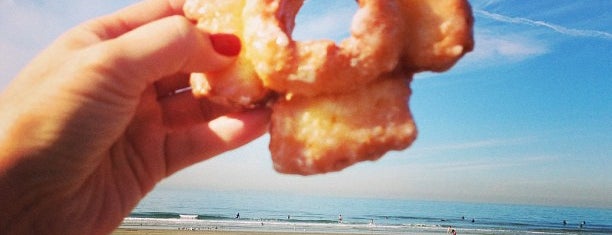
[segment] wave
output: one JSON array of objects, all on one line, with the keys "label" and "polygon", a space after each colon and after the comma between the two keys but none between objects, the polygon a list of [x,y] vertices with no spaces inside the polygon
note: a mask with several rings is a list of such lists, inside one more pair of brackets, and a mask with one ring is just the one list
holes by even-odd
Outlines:
[{"label": "wave", "polygon": [[307,215],[283,217],[278,214],[267,217],[256,217],[259,215],[246,216],[236,219],[235,217],[216,214],[195,214],[171,212],[148,212],[134,212],[124,220],[124,226],[175,228],[187,228],[191,227],[204,228],[220,228],[232,230],[244,230],[265,229],[277,231],[286,231],[298,229],[310,231],[343,231],[347,230],[359,232],[367,231],[394,232],[401,234],[406,231],[431,231],[436,232],[445,231],[448,227],[459,228],[465,232],[469,231],[474,234],[565,234],[578,233],[601,234],[612,234],[612,227],[603,224],[591,223],[583,227],[571,225],[565,226],[559,223],[553,223],[539,222],[527,220],[507,221],[492,220],[488,218],[477,219],[475,223],[468,219],[455,218],[447,219],[434,217],[404,216],[386,216],[374,215],[346,216],[341,224],[338,220],[330,219],[331,215]]},{"label": "wave", "polygon": [[287,219],[265,218],[254,218],[242,217],[239,219],[232,217],[218,215],[204,214],[184,214],[173,212],[133,212],[126,218],[139,219],[180,219],[203,220],[225,220],[246,221],[269,222],[281,222],[304,223],[331,224],[339,223],[337,220],[321,219],[301,219],[293,218]]},{"label": "wave", "polygon": [[131,213],[129,217],[134,218],[149,218],[168,219],[176,219],[180,218],[180,214],[179,213],[167,212],[138,212],[136,213]]},{"label": "wave", "polygon": [[215,215],[190,214],[184,214],[173,212],[134,212],[129,215],[128,218],[135,218],[166,219],[186,219],[209,220],[229,220],[235,218],[225,216]]}]

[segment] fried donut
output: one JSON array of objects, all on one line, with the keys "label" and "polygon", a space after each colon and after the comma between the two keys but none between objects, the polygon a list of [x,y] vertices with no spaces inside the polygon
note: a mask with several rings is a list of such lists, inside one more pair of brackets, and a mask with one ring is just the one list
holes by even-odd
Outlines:
[{"label": "fried donut", "polygon": [[254,68],[263,81],[265,86],[282,93],[292,93],[311,96],[323,93],[335,93],[339,90],[353,89],[374,80],[381,74],[393,70],[397,65],[400,54],[396,45],[400,44],[401,20],[400,6],[398,1],[363,0],[359,1],[359,9],[356,13],[351,26],[351,36],[337,45],[332,40],[321,40],[301,42],[294,41],[291,36],[296,15],[302,4],[303,0],[259,0],[257,1],[247,1],[245,8],[245,42],[251,49],[246,52],[248,57],[253,58]]},{"label": "fried donut", "polygon": [[[192,73],[190,81],[193,93],[199,97],[205,97],[217,102],[229,105],[243,107],[252,107],[260,102],[265,101],[269,94],[269,90],[264,87],[262,82],[253,69],[251,59],[242,52],[234,63],[227,69],[204,74],[202,73]],[[186,16],[191,19],[197,20],[197,27],[207,32],[214,33],[224,33],[237,35],[242,41],[244,28],[243,11],[245,0],[187,0],[184,6],[184,12]],[[243,47],[243,50],[248,50],[248,47]]]},{"label": "fried donut", "polygon": [[206,74],[194,74],[191,81],[194,92],[198,96],[251,108],[254,103],[267,101],[271,93],[277,98],[272,105],[272,121],[270,131],[270,148],[275,170],[280,172],[306,175],[340,170],[359,161],[378,159],[388,151],[406,149],[416,139],[416,128],[408,106],[410,92],[409,83],[414,73],[424,71],[440,72],[449,69],[466,53],[472,50],[474,43],[472,37],[473,16],[467,0],[358,0],[359,8],[353,19],[350,37],[337,44],[330,40],[294,41],[291,34],[295,26],[295,18],[304,0],[187,0],[185,7],[186,17],[198,21],[198,28],[215,33],[234,33],[243,41],[243,48],[236,63],[227,70]]},{"label": "fried donut", "polygon": [[270,148],[275,169],[279,172],[306,175],[329,172],[338,171],[359,161],[379,159],[385,153],[390,150],[400,150],[408,147],[416,137],[416,128],[408,106],[408,100],[410,93],[407,80],[402,77],[395,76],[382,79],[349,93],[322,95],[314,97],[299,96],[280,100],[274,104],[270,133],[271,137]]},{"label": "fried donut", "polygon": [[402,15],[404,17],[401,37],[403,38],[401,66],[404,70],[412,72],[429,71],[441,72],[447,70],[451,67],[466,53],[473,50],[474,45],[472,28],[474,21],[469,3],[464,0],[400,0]]}]

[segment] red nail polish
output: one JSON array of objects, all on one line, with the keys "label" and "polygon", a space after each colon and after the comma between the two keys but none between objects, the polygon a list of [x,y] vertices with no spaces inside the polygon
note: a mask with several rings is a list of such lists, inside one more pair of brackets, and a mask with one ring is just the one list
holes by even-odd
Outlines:
[{"label": "red nail polish", "polygon": [[236,36],[232,34],[213,34],[209,36],[214,50],[218,53],[227,56],[236,56],[240,53],[241,49],[241,44],[240,39]]}]

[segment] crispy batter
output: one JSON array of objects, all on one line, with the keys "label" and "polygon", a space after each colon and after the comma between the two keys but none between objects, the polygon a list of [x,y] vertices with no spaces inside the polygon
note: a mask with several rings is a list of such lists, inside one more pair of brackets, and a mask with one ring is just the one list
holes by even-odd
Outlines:
[{"label": "crispy batter", "polygon": [[380,80],[349,93],[325,95],[314,97],[307,97],[303,96],[287,98],[276,102],[273,107],[272,123],[270,133],[271,137],[270,148],[275,169],[280,172],[306,175],[336,171],[340,170],[359,161],[370,160],[376,160],[389,150],[400,150],[408,147],[416,137],[416,128],[407,104],[410,93],[406,79],[394,77]]},{"label": "crispy batter", "polygon": [[404,70],[413,72],[428,71],[442,72],[448,69],[458,61],[464,54],[472,50],[474,46],[474,42],[472,36],[472,28],[474,21],[469,3],[465,0],[403,0],[401,9],[404,19],[402,24],[403,31],[402,35],[403,41],[403,49],[401,65]]},{"label": "crispy batter", "polygon": [[473,49],[472,27],[473,21],[470,6],[466,0],[358,0],[359,8],[353,19],[350,37],[337,44],[330,40],[294,41],[291,36],[295,23],[295,18],[304,0],[187,0],[185,7],[186,16],[198,21],[198,28],[214,33],[232,33],[238,35],[243,43],[243,49],[235,65],[226,70],[208,74],[193,74],[192,85],[195,94],[223,103],[236,104],[248,107],[257,102],[266,101],[268,92],[272,92],[280,97],[273,106],[270,147],[275,169],[280,172],[306,175],[340,170],[359,161],[376,160],[389,151],[407,148],[416,138],[416,130],[408,105],[410,93],[409,83],[414,73],[424,71],[440,72],[449,69],[466,53]]},{"label": "crispy batter", "polygon": [[253,49],[246,52],[248,56],[253,59],[255,69],[262,79],[265,86],[281,93],[291,93],[295,94],[313,96],[323,93],[336,93],[340,90],[354,89],[376,79],[382,74],[393,70],[397,65],[400,53],[396,46],[403,40],[399,36],[401,19],[398,1],[363,0],[359,2],[360,8],[356,13],[351,26],[351,36],[343,41],[338,45],[330,40],[319,40],[302,42],[293,40],[291,35],[297,10],[302,5],[302,0],[260,0],[258,1],[247,1],[245,8],[245,43]]},{"label": "crispy batter", "polygon": [[[254,71],[251,59],[247,57],[244,51],[250,48],[244,47],[235,63],[225,70],[202,74],[198,73],[192,74],[191,81],[193,92],[196,96],[211,98],[216,102],[245,107],[251,107],[267,98],[269,90],[264,87],[262,81]],[[212,33],[225,33],[237,35],[243,41],[244,22],[243,17],[243,11],[245,0],[208,0],[204,1],[196,0],[187,0],[184,6],[184,11],[187,18],[197,20],[197,27],[205,31]]]}]

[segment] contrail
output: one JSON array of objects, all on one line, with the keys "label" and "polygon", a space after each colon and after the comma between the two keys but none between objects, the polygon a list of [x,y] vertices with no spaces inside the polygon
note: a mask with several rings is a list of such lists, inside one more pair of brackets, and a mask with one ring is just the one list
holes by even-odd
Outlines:
[{"label": "contrail", "polygon": [[534,26],[539,26],[548,28],[565,35],[581,37],[591,37],[612,40],[612,34],[607,32],[594,30],[573,29],[565,27],[558,25],[552,24],[542,21],[538,21],[525,18],[515,17],[511,17],[489,12],[482,10],[474,10],[474,12],[482,15],[488,18],[499,21],[503,22],[521,24],[529,25]]}]

